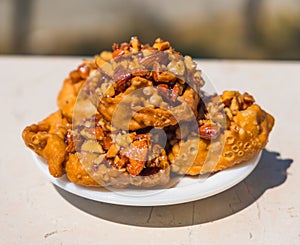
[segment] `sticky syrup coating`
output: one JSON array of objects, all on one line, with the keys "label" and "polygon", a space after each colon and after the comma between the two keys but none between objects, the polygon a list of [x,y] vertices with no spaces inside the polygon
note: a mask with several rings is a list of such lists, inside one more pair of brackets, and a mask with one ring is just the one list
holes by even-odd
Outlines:
[{"label": "sticky syrup coating", "polygon": [[[203,138],[188,137],[186,141],[181,141],[174,145],[169,155],[169,159],[172,165],[172,171],[180,174],[195,175],[216,172],[233,166],[249,160],[254,157],[264,148],[268,141],[269,134],[274,124],[274,118],[262,109],[259,105],[255,104],[253,97],[246,93],[243,95],[236,91],[225,91],[218,99],[222,101],[222,107],[226,113],[227,119],[223,132],[218,135],[214,140],[210,140]],[[181,148],[188,152],[187,155],[191,157],[185,159],[178,159],[178,154]],[[194,153],[197,147],[198,152]]]},{"label": "sticky syrup coating", "polygon": [[[113,186],[123,188],[129,185],[148,187],[164,186],[171,181],[171,172],[181,175],[196,175],[220,171],[248,160],[257,155],[265,146],[274,123],[274,118],[254,103],[254,98],[247,93],[242,94],[236,91],[225,91],[220,95],[205,97],[200,90],[204,83],[201,77],[201,71],[196,69],[196,63],[188,56],[183,57],[172,48],[168,42],[158,39],[151,45],[142,45],[135,36],[129,43],[113,44],[113,51],[104,51],[91,59],[84,60],[64,81],[57,99],[58,111],[50,115],[45,119],[24,129],[22,135],[25,144],[47,162],[50,174],[55,177],[66,175],[71,182],[88,186]],[[147,129],[157,127],[166,131],[167,141],[164,147],[152,141]],[[126,121],[125,128],[129,126],[129,132],[121,131],[113,135],[112,119],[122,122]],[[88,124],[76,128],[73,116],[75,110]],[[123,111],[118,118],[113,118],[120,103],[124,103],[131,111]],[[100,101],[96,102],[83,96],[92,93],[102,96]],[[92,128],[88,123],[96,114],[99,123]],[[191,118],[196,118],[198,125],[194,129],[190,124]],[[139,54],[129,61],[123,58],[127,55]],[[99,84],[104,73],[106,80]],[[77,105],[87,109],[80,111]],[[201,103],[206,98],[206,104]],[[189,85],[186,81],[193,81]]]}]

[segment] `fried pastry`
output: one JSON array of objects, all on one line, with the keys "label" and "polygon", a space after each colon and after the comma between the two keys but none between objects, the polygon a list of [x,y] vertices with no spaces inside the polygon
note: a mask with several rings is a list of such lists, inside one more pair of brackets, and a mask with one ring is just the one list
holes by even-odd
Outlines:
[{"label": "fried pastry", "polygon": [[[207,111],[207,117],[203,120],[199,120],[199,131],[200,137],[193,137],[192,135],[174,145],[169,155],[170,162],[172,163],[172,171],[180,174],[195,175],[216,172],[246,161],[256,156],[264,148],[267,143],[269,134],[274,124],[274,118],[263,110],[256,104],[254,104],[254,100],[252,96],[246,93],[242,95],[238,92],[234,91],[225,91],[222,95],[211,98],[212,101],[208,103],[208,107],[215,111]],[[178,152],[181,147],[187,149],[188,155],[187,159],[178,158]],[[221,110],[226,116],[225,125],[220,125],[217,117],[222,115]],[[199,150],[193,155],[190,149],[195,150],[195,146]]]},{"label": "fried pastry", "polygon": [[65,151],[69,153],[69,158],[66,164],[67,176],[71,181],[87,185],[94,185],[94,181],[103,186],[108,186],[123,187],[128,185],[143,186],[147,187],[167,184],[169,180],[170,167],[165,150],[160,144],[159,134],[158,137],[151,137],[151,131],[142,133],[121,131],[114,131],[110,124],[105,120],[101,114],[97,114],[90,118],[86,118],[83,122],[67,132],[66,137],[67,146]]},{"label": "fried pastry", "polygon": [[[155,42],[152,46],[146,45],[141,45],[137,38],[132,38],[130,43],[124,43],[120,45],[114,45],[112,53],[106,51],[95,57],[91,60],[87,60],[75,70],[70,73],[68,78],[64,82],[58,97],[57,103],[63,114],[71,122],[74,111],[74,107],[78,96],[85,96],[94,97],[94,102],[97,107],[99,112],[109,121],[114,117],[122,116],[126,115],[126,127],[130,130],[137,130],[146,127],[165,127],[173,125],[182,120],[189,120],[195,116],[199,99],[200,88],[205,84],[201,77],[201,71],[196,69],[196,63],[188,56],[183,57],[179,53],[175,52],[168,42],[158,39]],[[115,113],[121,103],[123,111],[122,113]]]},{"label": "fried pastry", "polygon": [[129,185],[144,187],[162,186],[167,184],[170,179],[170,168],[168,159],[164,148],[160,144],[160,139],[156,137],[151,137],[151,132],[139,133],[133,132],[129,133],[125,132],[117,132],[113,134],[110,124],[98,113],[90,118],[85,118],[83,123],[72,128],[59,110],[39,123],[26,127],[23,131],[23,139],[26,145],[44,159],[48,164],[50,174],[55,177],[61,177],[65,172],[69,180],[75,183],[88,186],[102,186],[125,187]]},{"label": "fried pastry", "polygon": [[184,175],[198,175],[216,172],[244,162],[256,156],[265,147],[275,119],[256,104],[253,97],[247,93],[242,94],[236,91],[226,91],[219,95],[208,95],[202,90],[204,83],[201,72],[190,56],[182,56],[172,48],[168,42],[158,39],[151,45],[142,45],[135,36],[129,43],[114,44],[111,52],[106,50],[91,59],[84,60],[64,81],[57,98],[58,111],[38,123],[24,128],[22,136],[25,144],[47,162],[50,174],[55,177],[66,175],[71,182],[87,186],[109,186],[123,188],[128,186],[149,187],[159,186],[165,188]]},{"label": "fried pastry", "polygon": [[66,145],[64,139],[68,127],[66,119],[62,115],[61,111],[57,111],[49,116],[45,119],[37,124],[35,124],[26,127],[23,131],[22,136],[24,141],[27,146],[43,158],[48,164],[50,174],[56,177],[61,177],[65,172],[64,165],[66,157]]}]

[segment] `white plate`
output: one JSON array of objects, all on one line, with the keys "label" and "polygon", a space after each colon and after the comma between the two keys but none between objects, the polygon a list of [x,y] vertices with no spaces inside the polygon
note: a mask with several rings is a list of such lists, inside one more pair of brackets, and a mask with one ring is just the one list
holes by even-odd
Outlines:
[{"label": "white plate", "polygon": [[202,199],[224,191],[237,184],[249,175],[255,168],[259,161],[261,155],[260,153],[257,157],[246,163],[221,171],[206,178],[183,177],[178,185],[174,187],[162,190],[139,190],[127,189],[115,191],[111,191],[104,188],[89,187],[85,187],[77,185],[68,181],[66,177],[56,178],[50,175],[47,164],[42,159],[36,155],[33,156],[37,165],[53,184],[69,192],[82,197],[96,201],[114,204],[134,206],[159,206],[183,203]]}]

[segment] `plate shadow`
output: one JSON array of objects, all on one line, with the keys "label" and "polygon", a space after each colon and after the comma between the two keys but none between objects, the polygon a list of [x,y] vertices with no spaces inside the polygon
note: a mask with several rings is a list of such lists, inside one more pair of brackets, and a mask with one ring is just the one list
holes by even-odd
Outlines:
[{"label": "plate shadow", "polygon": [[145,227],[177,227],[201,224],[221,219],[236,213],[244,209],[252,204],[267,190],[283,184],[287,178],[287,170],[294,160],[290,159],[281,159],[279,153],[266,150],[263,150],[261,158],[257,166],[254,170],[248,177],[238,184],[223,192],[213,196],[203,199],[187,203],[166,206],[144,207],[139,207],[119,205],[109,204],[86,199],[70,193],[56,186],[54,186],[58,193],[68,202],[72,205],[85,212],[92,215],[105,220],[122,224]]}]

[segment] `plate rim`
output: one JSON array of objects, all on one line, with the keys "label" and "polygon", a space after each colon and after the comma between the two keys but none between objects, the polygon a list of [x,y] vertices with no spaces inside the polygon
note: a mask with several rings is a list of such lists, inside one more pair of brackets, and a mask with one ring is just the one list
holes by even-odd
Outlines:
[{"label": "plate rim", "polygon": [[[198,184],[196,178],[183,177],[181,181],[185,181],[189,185],[182,186],[178,186],[167,189],[157,190],[151,194],[142,196],[133,196],[123,195],[129,192],[125,190],[120,190],[120,192],[110,191],[103,187],[86,187],[70,182],[65,175],[58,178],[53,177],[49,172],[47,163],[39,156],[35,153],[33,153],[34,162],[38,167],[48,178],[52,184],[68,192],[81,197],[95,201],[118,205],[133,206],[161,206],[181,204],[198,200],[213,196],[225,191],[241,182],[243,180],[255,169],[258,164],[262,154],[262,150],[260,153],[248,161],[218,172],[207,178],[202,182],[198,180]],[[204,188],[205,192],[200,193],[197,189],[198,188],[203,191],[203,187],[213,184],[217,186],[211,189],[207,188]],[[182,194],[183,192],[187,193],[187,191],[191,191],[190,195]],[[230,175],[239,176],[230,179]],[[216,185],[218,179],[222,181]]]}]

